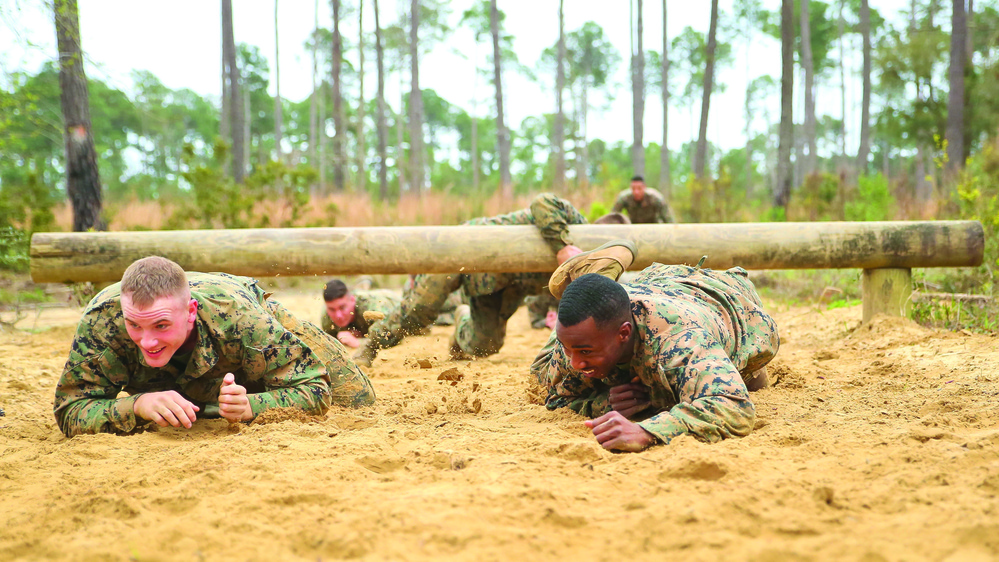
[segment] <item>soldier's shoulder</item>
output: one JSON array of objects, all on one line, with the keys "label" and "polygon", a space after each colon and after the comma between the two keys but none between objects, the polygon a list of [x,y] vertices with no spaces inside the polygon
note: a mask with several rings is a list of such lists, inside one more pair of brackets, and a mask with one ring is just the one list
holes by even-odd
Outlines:
[{"label": "soldier's shoulder", "polygon": [[656,189],[647,187],[645,192],[646,196],[650,196],[650,197],[658,202],[665,202],[665,196],[661,192]]},{"label": "soldier's shoulder", "polygon": [[617,198],[619,200],[625,200],[631,198],[633,195],[630,187],[622,190],[618,193]]}]

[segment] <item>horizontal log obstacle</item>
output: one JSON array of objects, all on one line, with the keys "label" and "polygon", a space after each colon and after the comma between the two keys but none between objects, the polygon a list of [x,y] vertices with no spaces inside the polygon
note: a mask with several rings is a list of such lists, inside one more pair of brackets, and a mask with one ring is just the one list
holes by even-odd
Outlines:
[{"label": "horizontal log obstacle", "polygon": [[[189,271],[219,271],[255,277],[315,275],[504,272],[545,272],[557,267],[554,255],[534,226],[428,226],[420,227],[384,227],[44,233],[33,234],[30,249],[30,269],[34,282],[118,281],[126,267],[135,260],[152,254],[168,257]],[[878,302],[871,311],[904,314],[910,268],[976,266],[984,260],[984,232],[978,221],[917,221],[901,222],[730,223],[663,225],[575,225],[570,228],[575,243],[586,250],[618,237],[634,241],[639,252],[631,269],[642,269],[653,262],[693,264],[707,254],[706,267],[721,269],[738,265],[748,269],[800,269],[851,268],[905,271],[889,278],[883,273],[865,275],[864,301]],[[886,282],[896,288],[886,293]]]}]

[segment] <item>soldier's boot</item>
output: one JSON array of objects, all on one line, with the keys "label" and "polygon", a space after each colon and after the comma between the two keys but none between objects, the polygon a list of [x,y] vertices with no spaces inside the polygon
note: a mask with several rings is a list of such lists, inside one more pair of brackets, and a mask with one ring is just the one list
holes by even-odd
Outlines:
[{"label": "soldier's boot", "polygon": [[369,340],[361,344],[361,345],[352,357],[353,361],[359,366],[370,367],[377,354],[378,348]]},{"label": "soldier's boot", "polygon": [[567,260],[557,268],[550,278],[548,289],[556,299],[560,299],[567,286],[575,279],[585,274],[596,273],[610,278],[616,281],[634,260],[636,252],[634,244],[628,240],[619,239],[611,241],[593,250],[581,253]]},{"label": "soldier's boot", "polygon": [[744,378],[744,381],[749,391],[755,391],[760,390],[769,386],[769,380],[766,366],[754,371]]}]

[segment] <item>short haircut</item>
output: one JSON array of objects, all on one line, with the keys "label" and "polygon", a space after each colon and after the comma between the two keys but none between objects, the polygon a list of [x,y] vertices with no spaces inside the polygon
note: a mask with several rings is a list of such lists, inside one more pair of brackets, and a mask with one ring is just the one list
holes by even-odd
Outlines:
[{"label": "short haircut", "polygon": [[142,308],[150,306],[159,298],[189,293],[189,284],[184,270],[176,263],[166,258],[158,256],[151,256],[134,261],[125,271],[121,280],[120,289],[122,295],[127,295],[136,306]]},{"label": "short haircut", "polygon": [[325,302],[331,302],[344,296],[349,292],[345,283],[339,279],[333,279],[326,283],[323,293],[323,298]]},{"label": "short haircut", "polygon": [[612,322],[622,323],[628,320],[631,314],[630,298],[624,288],[612,279],[596,273],[590,273],[581,276],[570,283],[563,293],[558,308],[558,322],[565,327],[574,326],[592,317],[599,328],[603,328]]},{"label": "short haircut", "polygon": [[603,215],[596,220],[595,219],[594,224],[631,224],[631,222],[627,216],[619,212],[614,212]]},{"label": "short haircut", "polygon": [[630,181],[633,182],[640,182],[644,183],[644,179],[642,175],[636,175],[632,177]]}]

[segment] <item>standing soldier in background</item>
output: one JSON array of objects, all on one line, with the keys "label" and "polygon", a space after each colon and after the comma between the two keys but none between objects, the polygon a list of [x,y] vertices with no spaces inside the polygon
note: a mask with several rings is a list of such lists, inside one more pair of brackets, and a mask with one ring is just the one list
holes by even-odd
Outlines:
[{"label": "standing soldier in background", "polygon": [[643,176],[635,176],[631,179],[630,188],[620,192],[611,210],[618,213],[626,210],[631,223],[637,224],[654,223],[676,223],[673,212],[665,198],[659,191],[646,187]]},{"label": "standing soldier in background", "polygon": [[[298,320],[251,279],[224,274],[185,273],[179,265],[165,258],[153,256],[134,261],[125,271],[121,282],[111,285],[94,297],[85,309],[55,393],[54,412],[59,427],[67,437],[83,433],[128,433],[150,420],[161,426],[190,428],[198,417],[224,417],[231,422],[250,421],[268,408],[293,407],[315,415],[324,414],[332,404],[347,406],[371,405],[376,398],[369,380],[349,357],[344,346],[311,323]],[[123,389],[129,396],[118,397]]]}]

